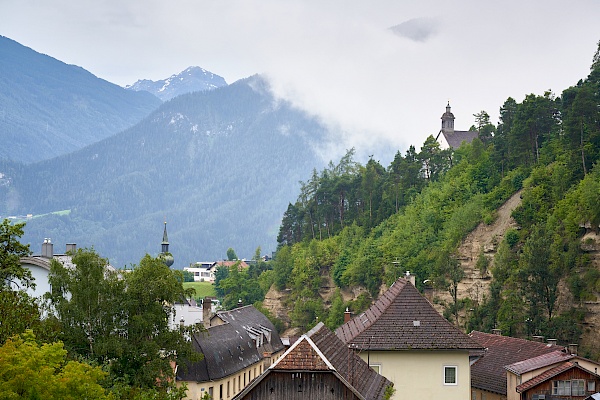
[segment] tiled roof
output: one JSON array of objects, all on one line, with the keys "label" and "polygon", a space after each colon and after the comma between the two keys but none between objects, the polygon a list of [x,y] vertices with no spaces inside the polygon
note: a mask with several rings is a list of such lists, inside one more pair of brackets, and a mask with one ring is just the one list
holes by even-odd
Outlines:
[{"label": "tiled roof", "polygon": [[371,350],[457,350],[482,349],[479,344],[442,317],[408,280],[400,278],[366,311],[339,327],[335,332],[339,339],[351,346],[358,349]]},{"label": "tiled roof", "polygon": [[575,364],[568,362],[564,362],[548,370],[521,384],[516,387],[516,391],[519,393],[523,393],[524,391],[528,390],[553,377],[574,367],[575,367]]},{"label": "tiled roof", "polygon": [[505,395],[507,391],[506,382],[506,373],[505,366],[514,363],[556,351],[561,349],[561,347],[538,342],[531,341],[494,334],[473,331],[469,336],[483,346],[486,350],[485,355],[471,366],[471,385],[476,388]]},{"label": "tiled roof", "polygon": [[456,130],[452,133],[442,132],[447,142],[450,147],[455,149],[459,148],[462,142],[471,143],[474,138],[478,137],[479,133],[476,131],[460,131]]},{"label": "tiled roof", "polygon": [[[183,368],[178,368],[177,379],[187,381],[191,380],[199,382],[219,379],[235,373],[261,360],[263,356],[261,352],[274,353],[284,349],[284,346],[275,328],[268,318],[251,305],[227,311],[220,311],[217,315],[225,324],[212,326],[205,332],[194,335],[192,342],[195,349],[204,355],[204,359],[199,362],[188,365],[187,371]],[[260,342],[260,335],[264,335],[261,347],[257,348],[257,341]]]},{"label": "tiled roof", "polygon": [[382,399],[386,387],[392,384],[389,380],[378,374],[363,360],[353,351],[340,341],[338,337],[320,322],[313,329],[303,336],[275,363],[271,366],[269,370],[322,371],[329,370],[336,373],[366,399],[372,399],[377,400]]},{"label": "tiled roof", "polygon": [[264,347],[270,352],[274,353],[284,349],[284,346],[278,333],[275,327],[270,320],[253,306],[249,305],[226,311],[219,311],[214,318],[217,317],[221,319],[225,322],[239,327],[251,332],[254,331],[259,331],[268,333],[270,337],[269,343],[264,343]]},{"label": "tiled roof", "polygon": [[555,350],[555,351],[524,360],[505,366],[507,370],[515,374],[519,375],[558,363],[570,360],[576,356],[568,354],[560,350]]},{"label": "tiled roof", "polygon": [[230,324],[225,324],[208,328],[206,332],[202,332],[193,336],[192,343],[195,350],[204,355],[203,360],[192,364],[187,364],[187,368],[183,367],[177,369],[177,380],[201,382],[220,379],[235,373],[255,363],[259,362],[262,358],[257,349],[255,343],[245,330]]}]

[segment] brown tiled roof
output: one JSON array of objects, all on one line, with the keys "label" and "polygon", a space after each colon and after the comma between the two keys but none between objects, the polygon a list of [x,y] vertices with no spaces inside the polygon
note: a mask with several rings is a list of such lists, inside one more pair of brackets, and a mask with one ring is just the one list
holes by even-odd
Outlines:
[{"label": "brown tiled roof", "polygon": [[515,374],[519,375],[558,363],[570,360],[576,356],[568,354],[560,350],[555,350],[555,351],[524,360],[505,366],[507,370]]},{"label": "brown tiled roof", "polygon": [[479,344],[442,317],[408,280],[400,278],[366,311],[339,327],[335,333],[339,339],[356,349],[373,350],[462,350],[479,349],[483,348]]},{"label": "brown tiled roof", "polygon": [[277,362],[277,369],[288,370],[304,370],[313,371],[334,369],[325,360],[323,356],[317,350],[309,340],[301,340],[288,354]]},{"label": "brown tiled roof", "polygon": [[393,384],[391,382],[371,369],[366,362],[339,340],[337,336],[321,323],[303,336],[278,360],[268,370],[323,371],[329,370],[337,374],[349,385],[365,399],[379,400],[383,398],[386,387]]},{"label": "brown tiled roof", "polygon": [[462,142],[470,143],[479,135],[478,131],[460,131],[456,130],[452,133],[442,132],[447,142],[450,147],[455,149],[459,148]]},{"label": "brown tiled roof", "polygon": [[505,366],[521,361],[556,351],[561,349],[561,347],[553,345],[516,338],[499,335],[473,331],[469,336],[483,346],[486,350],[485,355],[471,366],[471,386],[480,389],[505,395],[507,391],[506,382],[506,373]]},{"label": "brown tiled roof", "polygon": [[575,367],[575,364],[568,362],[564,362],[548,370],[521,384],[516,387],[516,392],[521,393],[538,385],[543,382],[544,382],[553,377],[574,367]]}]

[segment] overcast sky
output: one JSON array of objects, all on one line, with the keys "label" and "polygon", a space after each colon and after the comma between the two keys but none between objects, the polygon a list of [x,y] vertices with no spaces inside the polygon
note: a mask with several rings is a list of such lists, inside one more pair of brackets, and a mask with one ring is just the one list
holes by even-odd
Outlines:
[{"label": "overcast sky", "polygon": [[99,77],[123,86],[141,79],[163,79],[190,66],[199,66],[224,77],[228,83],[258,73],[270,77],[275,92],[344,133],[341,147],[367,147],[384,137],[404,153],[410,143],[419,148],[427,136],[439,132],[446,101],[450,101],[457,129],[468,129],[474,122],[473,114],[485,109],[497,123],[499,106],[510,96],[521,102],[527,93],[541,94],[549,89],[558,95],[567,87],[586,77],[600,37],[600,0],[494,1],[310,0],[0,0],[0,34],[64,62],[81,66]]}]

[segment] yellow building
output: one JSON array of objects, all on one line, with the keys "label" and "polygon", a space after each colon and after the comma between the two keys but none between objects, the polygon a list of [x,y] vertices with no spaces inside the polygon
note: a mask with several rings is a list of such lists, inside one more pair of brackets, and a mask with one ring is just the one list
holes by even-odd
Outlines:
[{"label": "yellow building", "polygon": [[470,398],[470,352],[482,351],[483,347],[442,317],[420,293],[408,279],[400,278],[365,312],[348,321],[336,330],[336,335],[353,350],[374,369],[393,383],[396,390],[393,398],[398,399],[403,398],[464,400]]}]

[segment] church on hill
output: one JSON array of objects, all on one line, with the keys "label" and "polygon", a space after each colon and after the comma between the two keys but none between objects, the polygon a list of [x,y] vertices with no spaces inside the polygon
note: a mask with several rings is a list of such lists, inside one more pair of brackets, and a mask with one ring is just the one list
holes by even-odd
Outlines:
[{"label": "church on hill", "polygon": [[444,149],[450,148],[454,149],[459,148],[462,142],[471,143],[474,138],[478,137],[479,133],[478,131],[460,131],[454,129],[454,122],[455,118],[451,111],[450,103],[448,102],[445,113],[441,116],[442,126],[436,138],[439,143],[441,148]]}]

